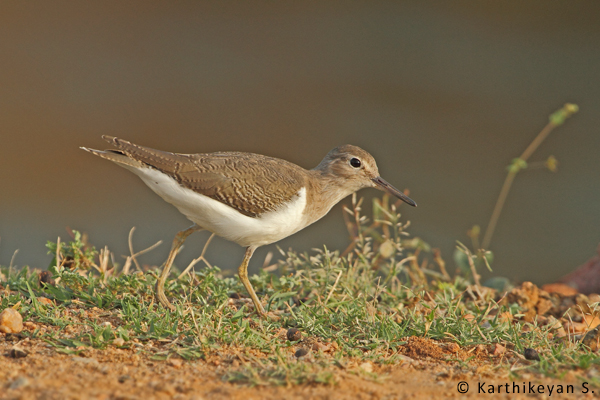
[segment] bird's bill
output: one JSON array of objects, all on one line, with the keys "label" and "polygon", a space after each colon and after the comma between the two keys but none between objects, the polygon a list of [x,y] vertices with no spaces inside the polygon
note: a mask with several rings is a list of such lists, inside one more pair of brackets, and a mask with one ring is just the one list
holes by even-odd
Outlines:
[{"label": "bird's bill", "polygon": [[416,203],[402,192],[397,189],[390,184],[381,177],[377,177],[372,179],[378,188],[400,199],[410,205],[416,207],[417,205]]}]

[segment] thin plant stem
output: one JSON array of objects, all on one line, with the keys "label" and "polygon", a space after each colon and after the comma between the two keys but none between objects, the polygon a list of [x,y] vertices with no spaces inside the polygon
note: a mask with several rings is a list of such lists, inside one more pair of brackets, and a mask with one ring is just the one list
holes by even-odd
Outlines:
[{"label": "thin plant stem", "polygon": [[511,187],[516,176],[519,171],[527,167],[526,162],[540,145],[557,126],[562,125],[567,118],[578,111],[578,105],[567,103],[561,109],[550,115],[550,121],[539,133],[520,156],[520,157],[514,160],[509,167],[509,171],[503,185],[489,222],[482,243],[482,248],[488,249],[500,215]]},{"label": "thin plant stem", "polygon": [[498,221],[500,215],[509,192],[513,182],[516,176],[516,172],[512,171],[508,173],[508,174],[504,182],[491,217],[486,230],[483,240],[482,244],[482,248],[487,249],[490,243]]}]

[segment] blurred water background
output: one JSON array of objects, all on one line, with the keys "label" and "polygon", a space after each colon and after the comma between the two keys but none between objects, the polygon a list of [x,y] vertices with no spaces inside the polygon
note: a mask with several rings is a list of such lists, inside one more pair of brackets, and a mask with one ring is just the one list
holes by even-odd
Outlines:
[{"label": "blurred water background", "polygon": [[[347,142],[363,147],[376,157],[383,177],[401,189],[407,188],[420,207],[402,209],[403,217],[411,221],[410,232],[438,248],[449,263],[457,239],[468,243],[466,232],[474,223],[486,226],[511,159],[518,156],[546,123],[549,114],[568,102],[578,103],[582,111],[553,133],[530,161],[542,161],[551,154],[559,159],[558,173],[530,169],[517,177],[491,246],[495,254],[494,274],[541,283],[550,282],[591,258],[600,239],[600,23],[600,1],[547,2],[411,1],[378,2],[200,2],[111,1],[95,2],[54,1],[50,2],[1,2],[0,11],[0,265],[8,265],[17,248],[16,265],[46,268],[51,259],[45,248],[46,240],[67,239],[66,226],[86,232],[97,247],[106,245],[118,255],[128,254],[127,237],[132,225],[137,228],[133,243],[138,251],[162,239],[163,245],[140,259],[142,263],[159,264],[166,258],[173,235],[190,223],[129,172],[80,150],[79,146],[106,149],[102,134],[117,136],[145,146],[176,152],[248,151],[279,157],[312,169],[331,148]],[[316,246],[342,250],[349,243],[339,205],[323,220],[278,244],[306,251]],[[244,249],[222,240],[213,241],[206,258],[223,268],[237,268]],[[184,266],[199,253],[208,233],[198,233],[190,238],[177,263]],[[260,248],[250,268],[255,271],[273,245]],[[367,198],[380,192],[362,191]]]}]

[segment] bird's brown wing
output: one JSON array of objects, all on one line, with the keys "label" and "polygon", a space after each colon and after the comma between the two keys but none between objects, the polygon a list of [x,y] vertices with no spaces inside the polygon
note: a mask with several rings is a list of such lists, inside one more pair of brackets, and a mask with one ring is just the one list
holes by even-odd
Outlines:
[{"label": "bird's brown wing", "polygon": [[257,217],[266,212],[273,211],[292,199],[306,184],[306,171],[300,167],[287,161],[257,154],[236,152],[224,152],[201,154],[181,154],[161,151],[144,147],[114,137],[102,136],[105,140],[117,147],[118,151],[135,160],[158,170],[172,177],[184,187],[223,203],[250,217]]}]

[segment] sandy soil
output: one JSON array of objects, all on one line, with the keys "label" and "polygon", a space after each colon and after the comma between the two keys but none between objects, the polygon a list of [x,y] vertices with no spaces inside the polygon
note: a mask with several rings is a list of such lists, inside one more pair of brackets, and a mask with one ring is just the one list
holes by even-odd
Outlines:
[{"label": "sandy soil", "polygon": [[[489,392],[491,384],[495,385],[493,398],[532,398],[530,394],[523,394],[523,381],[528,388],[530,381],[536,384],[535,398],[545,398],[549,395],[547,385],[555,385],[551,398],[594,398],[593,388],[588,385],[589,392],[573,372],[560,378],[552,379],[526,373],[514,379],[521,393],[515,394],[507,368],[497,368],[501,364],[509,362],[510,352],[495,357],[487,347],[462,349],[455,345],[449,345],[422,338],[412,338],[400,351],[404,356],[402,364],[390,366],[374,366],[375,379],[350,367],[336,371],[337,385],[313,385],[282,387],[255,387],[225,382],[221,378],[231,365],[231,356],[220,354],[205,360],[187,362],[180,359],[153,361],[149,356],[134,349],[109,348],[105,350],[87,349],[78,356],[59,353],[44,341],[21,338],[15,335],[1,335],[0,340],[0,399],[220,399],[225,398],[246,400],[257,399],[415,399],[454,397],[478,398],[485,395],[479,392],[478,385],[485,381],[484,389]],[[556,393],[558,385],[572,384],[574,393],[561,395]],[[15,358],[11,350],[16,344],[28,354],[21,358]],[[458,386],[464,380],[471,387],[466,395],[459,393]],[[524,366],[529,362],[516,358],[515,367]],[[539,394],[538,384],[546,385],[545,394]],[[510,395],[505,393],[508,382]]]}]

